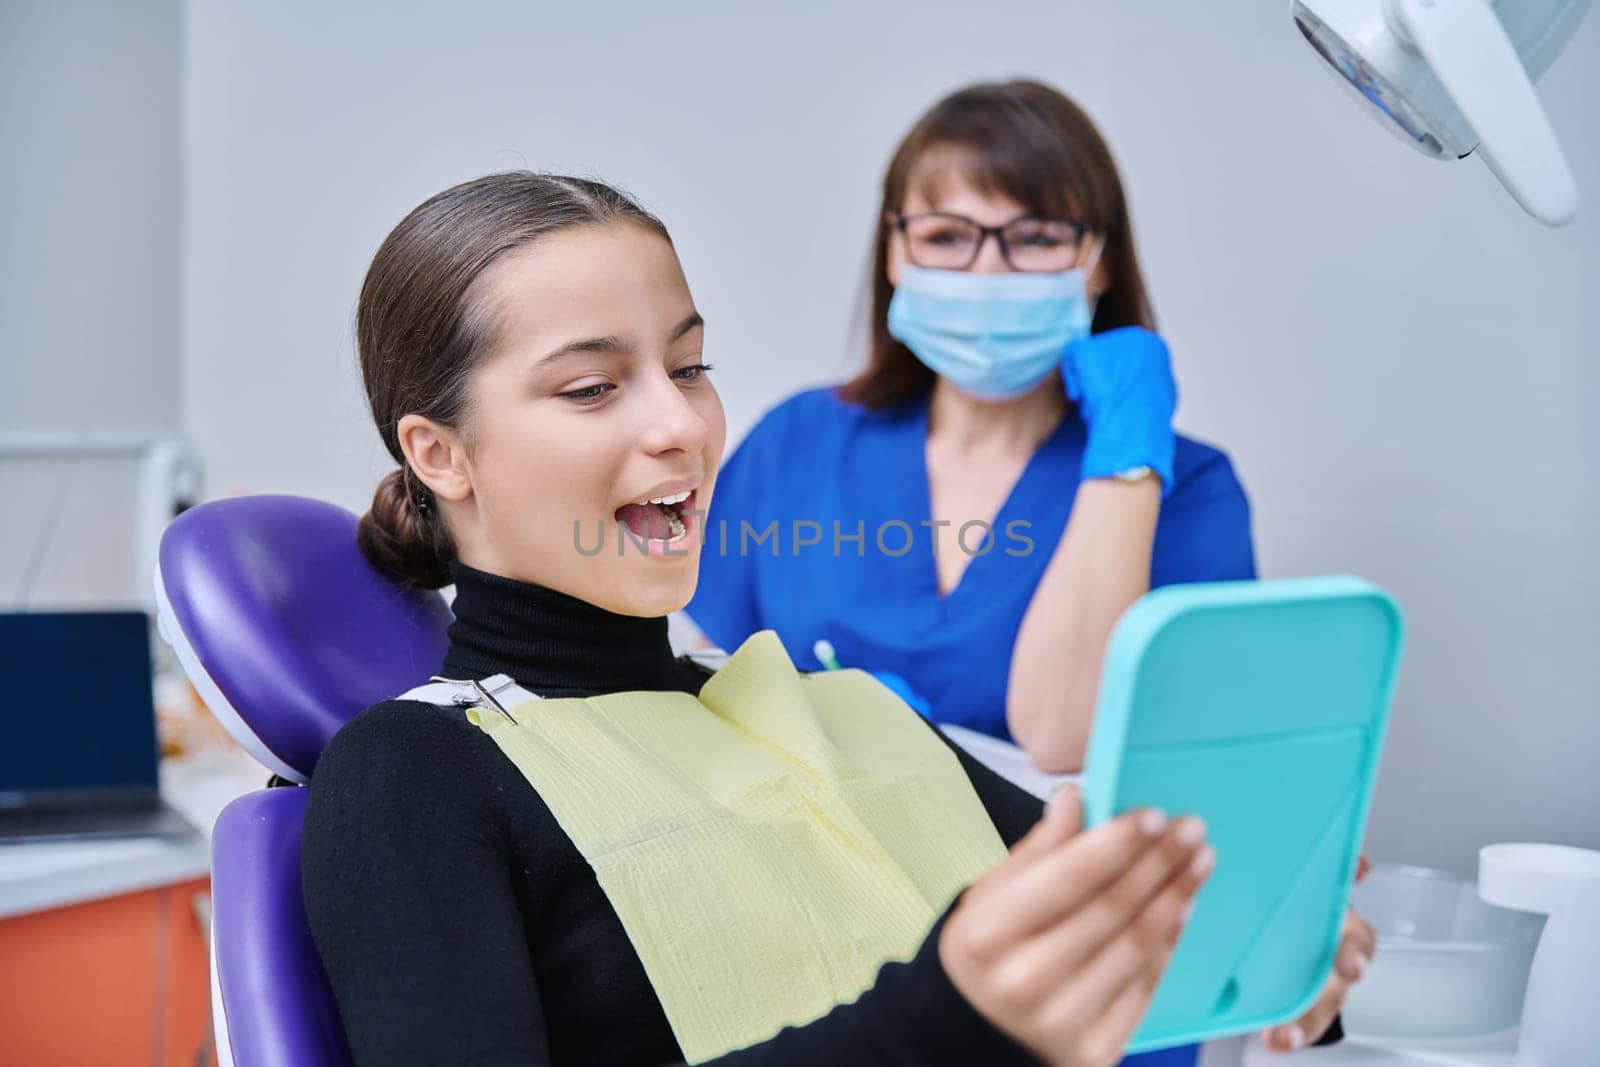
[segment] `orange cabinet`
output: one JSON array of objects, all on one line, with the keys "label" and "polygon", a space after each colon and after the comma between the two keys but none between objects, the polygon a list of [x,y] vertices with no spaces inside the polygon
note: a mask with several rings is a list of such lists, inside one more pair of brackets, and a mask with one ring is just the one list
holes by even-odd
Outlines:
[{"label": "orange cabinet", "polygon": [[203,878],[0,919],[0,1062],[30,1067],[118,1067],[123,1064],[162,1067],[194,1067],[216,1063],[210,1040],[207,939],[200,916],[209,913],[209,879]]}]

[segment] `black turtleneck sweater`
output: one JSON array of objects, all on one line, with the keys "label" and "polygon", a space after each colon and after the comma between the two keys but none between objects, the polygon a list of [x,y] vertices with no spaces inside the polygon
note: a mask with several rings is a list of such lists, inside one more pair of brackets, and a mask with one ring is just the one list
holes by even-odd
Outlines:
[{"label": "black turtleneck sweater", "polygon": [[[311,929],[357,1064],[652,1065],[682,1062],[682,1053],[630,940],[587,863],[540,797],[489,737],[467,722],[462,710],[397,699],[370,707],[337,734],[314,769],[302,843],[303,890]],[[540,696],[573,696],[633,690],[699,691],[707,673],[670,653],[666,620],[618,616],[559,593],[456,565],[455,617],[442,676],[477,679],[503,673]],[[813,1022],[716,1060],[723,1067],[1035,1063],[1034,1059],[980,1016],[951,985],[935,952],[941,917],[912,961],[881,967],[872,988]],[[1041,814],[1041,802],[954,749],[1007,846],[1016,842]]]}]

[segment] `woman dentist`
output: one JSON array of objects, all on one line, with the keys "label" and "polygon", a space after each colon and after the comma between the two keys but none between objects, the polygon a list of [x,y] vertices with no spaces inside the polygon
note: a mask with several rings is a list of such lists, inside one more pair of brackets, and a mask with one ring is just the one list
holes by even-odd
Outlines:
[{"label": "woman dentist", "polygon": [[[1112,626],[1127,607],[1153,586],[1255,577],[1247,499],[1224,453],[1172,430],[1176,393],[1167,346],[1156,332],[1135,250],[1124,192],[1108,147],[1086,114],[1059,92],[1037,82],[969,86],[936,104],[901,141],[884,177],[871,284],[870,356],[863,372],[839,386],[802,392],[768,412],[723,467],[708,522],[699,591],[686,610],[711,640],[730,649],[758,630],[773,628],[802,667],[820,641],[832,644],[838,663],[885,673],[927,699],[929,717],[1016,741],[1046,771],[1077,771],[1088,739],[1102,657]],[[1339,1000],[1334,996],[1301,1020],[1268,1033],[1267,1044],[1286,1052],[1325,1032]],[[1194,1049],[1139,1056],[1143,1063],[1192,1064]]]},{"label": "woman dentist", "polygon": [[[1043,769],[1064,772],[1081,767],[1103,649],[1115,619],[1153,585],[1255,577],[1247,501],[1226,455],[1172,430],[1176,394],[1166,345],[1154,328],[1120,179],[1106,145],[1087,116],[1061,93],[1034,82],[967,87],[935,105],[901,141],[885,176],[874,250],[869,364],[848,383],[798,394],[768,413],[724,466],[710,529],[727,534],[701,562],[708,576],[688,613],[724,648],[761,628],[775,628],[796,656],[827,639],[844,664],[899,674],[932,702],[932,717],[1019,742]],[[776,519],[779,544],[738,537],[744,523],[759,532]]]}]

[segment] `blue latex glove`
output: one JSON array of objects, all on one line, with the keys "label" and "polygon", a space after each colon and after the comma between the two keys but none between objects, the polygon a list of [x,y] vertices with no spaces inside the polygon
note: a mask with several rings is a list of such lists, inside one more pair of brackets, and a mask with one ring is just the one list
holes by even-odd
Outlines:
[{"label": "blue latex glove", "polygon": [[1076,404],[1086,425],[1088,437],[1081,472],[1081,478],[1107,477],[1141,466],[1149,466],[1160,478],[1164,497],[1172,487],[1175,440],[1172,422],[1177,396],[1167,347],[1159,336],[1143,327],[1129,326],[1091,335],[1069,343],[1060,368],[1067,396]]},{"label": "blue latex glove", "polygon": [[926,719],[931,715],[931,705],[926,699],[915,692],[904,678],[895,673],[882,671],[871,671],[870,673]]}]

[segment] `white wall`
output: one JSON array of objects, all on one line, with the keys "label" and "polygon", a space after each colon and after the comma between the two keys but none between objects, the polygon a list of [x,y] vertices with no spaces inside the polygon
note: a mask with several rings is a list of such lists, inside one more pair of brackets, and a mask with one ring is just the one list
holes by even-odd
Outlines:
[{"label": "white wall", "polygon": [[1407,609],[1411,634],[1370,840],[1378,857],[1472,870],[1479,844],[1534,837],[1600,846],[1600,672],[1593,649],[1600,638],[1600,580],[1592,554],[1600,538],[1600,437],[1587,413],[1600,395],[1600,159],[1600,19],[1591,18],[1540,87],[1554,124],[1563,135],[1588,208],[1571,227],[1553,232],[1525,217],[1477,160],[1442,165],[1405,150],[1357,110],[1289,37],[1278,3],[1220,17],[1221,5],[1165,5],[1167,17],[1119,40],[1113,63],[1124,86],[1105,115],[1128,178],[1162,323],[1179,354],[1183,425],[1227,443],[1255,499],[1261,562],[1266,575],[1352,571],[1387,585]]},{"label": "white wall", "polygon": [[[0,432],[172,431],[179,421],[182,20],[181,0],[5,0],[0,3]],[[135,463],[129,459],[0,461],[0,605],[15,601],[36,547],[47,541],[32,588],[34,605],[132,601],[143,590],[144,576],[136,576],[127,529],[133,512]]]},{"label": "white wall", "polygon": [[1062,85],[1100,120],[1122,164],[1161,323],[1173,346],[1183,389],[1181,426],[1229,447],[1253,496],[1264,573],[1358,572],[1394,589],[1408,609],[1412,637],[1371,840],[1378,857],[1471,870],[1478,844],[1524,836],[1600,846],[1595,569],[1600,442],[1584,408],[1600,400],[1600,137],[1600,16],[1592,18],[1541,88],[1589,204],[1574,226],[1551,232],[1521,214],[1476,160],[1444,166],[1408,152],[1343,97],[1299,39],[1281,2],[819,4],[760,13],[743,4],[533,5],[512,1],[451,4],[190,1],[187,27],[184,423],[199,437],[215,491],[270,490],[317,494],[361,510],[388,464],[362,404],[350,340],[353,303],[370,254],[406,209],[452,182],[513,165],[596,174],[629,187],[670,224],[710,330],[709,350],[735,433],[793,388],[842,376],[857,359],[851,340],[880,171],[904,127],[941,93],[974,78],[1029,73]]}]

